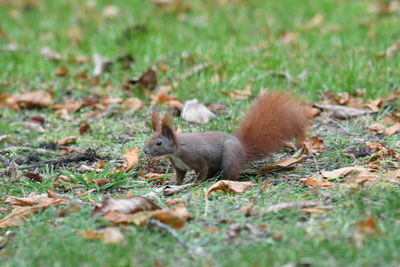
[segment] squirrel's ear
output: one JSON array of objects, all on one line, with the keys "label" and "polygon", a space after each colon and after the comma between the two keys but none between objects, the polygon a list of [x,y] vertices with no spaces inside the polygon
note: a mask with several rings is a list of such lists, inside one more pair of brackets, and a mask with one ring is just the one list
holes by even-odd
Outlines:
[{"label": "squirrel's ear", "polygon": [[155,107],[152,111],[152,119],[151,117],[152,127],[153,131],[157,131],[160,130],[159,113],[157,109]]},{"label": "squirrel's ear", "polygon": [[175,142],[175,134],[173,129],[172,124],[171,114],[166,114],[168,115],[165,115],[162,121],[161,126],[161,134],[166,137],[170,140],[174,142]]}]

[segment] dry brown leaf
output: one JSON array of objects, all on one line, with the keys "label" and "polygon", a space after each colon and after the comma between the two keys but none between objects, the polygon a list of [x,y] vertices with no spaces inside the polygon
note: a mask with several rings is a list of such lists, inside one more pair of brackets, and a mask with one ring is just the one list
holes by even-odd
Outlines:
[{"label": "dry brown leaf", "polygon": [[252,86],[251,84],[247,84],[243,90],[239,90],[223,91],[223,93],[229,94],[230,97],[234,99],[247,99],[251,96],[252,92]]},{"label": "dry brown leaf", "polygon": [[314,106],[324,111],[327,111],[331,113],[331,117],[337,118],[340,119],[347,119],[352,117],[361,116],[369,114],[374,113],[373,111],[364,109],[361,109],[350,107],[340,105],[320,104],[314,104]]},{"label": "dry brown leaf", "polygon": [[7,196],[4,202],[5,204],[9,204],[14,206],[13,211],[2,219],[0,219],[0,228],[5,228],[11,226],[17,226],[30,217],[30,214],[42,210],[51,205],[66,204],[70,201],[60,198],[52,198],[49,193],[48,195],[40,195],[29,197],[21,197]]},{"label": "dry brown leaf", "polygon": [[55,61],[59,61],[61,59],[61,55],[57,52],[48,47],[44,47],[40,49],[40,54],[45,57],[51,60]]},{"label": "dry brown leaf", "polygon": [[64,65],[61,65],[61,66],[57,68],[54,72],[54,75],[62,77],[67,76],[69,72],[68,68]]},{"label": "dry brown leaf", "polygon": [[204,105],[200,103],[199,103],[197,99],[191,99],[193,100],[186,101],[183,107],[182,111],[181,116],[184,120],[197,123],[208,123],[211,118],[215,117],[215,115]]},{"label": "dry brown leaf", "polygon": [[93,181],[96,185],[101,186],[103,186],[109,183],[111,183],[111,181],[109,179],[105,178],[95,178],[97,179],[93,179]]},{"label": "dry brown leaf", "polygon": [[148,223],[149,219],[155,219],[160,221],[173,227],[178,229],[183,227],[185,223],[185,219],[181,217],[173,211],[169,210],[164,210],[161,209],[157,210],[150,210],[140,211],[133,214],[128,214],[122,213],[118,211],[110,211],[104,214],[103,217],[117,225],[124,224],[134,224],[140,226],[144,225]]},{"label": "dry brown leaf", "polygon": [[87,134],[90,129],[90,126],[88,122],[85,121],[81,123],[79,127],[79,132],[81,136]]},{"label": "dry brown leaf", "polygon": [[384,144],[380,142],[366,142],[365,145],[371,149],[376,153],[370,160],[374,161],[375,160],[378,158],[381,159],[388,159],[389,157],[395,160],[400,160],[400,153],[399,151],[388,147]]},{"label": "dry brown leaf", "polygon": [[307,112],[307,117],[311,119],[316,117],[317,116],[321,113],[321,109],[313,107],[307,106],[305,109],[306,114]]},{"label": "dry brown leaf", "polygon": [[125,152],[123,156],[123,157],[125,161],[124,165],[125,169],[125,172],[129,172],[132,168],[138,164],[139,157],[138,154],[138,147],[132,147],[132,148]]},{"label": "dry brown leaf", "polygon": [[41,183],[43,181],[43,177],[40,173],[34,172],[26,172],[28,173],[24,173],[23,175],[28,178],[32,181]]},{"label": "dry brown leaf", "polygon": [[319,214],[324,212],[325,210],[321,208],[317,207],[312,207],[314,208],[305,208],[301,210],[303,213],[308,214]]},{"label": "dry brown leaf", "polygon": [[60,140],[56,140],[56,143],[59,145],[64,145],[62,146],[66,145],[75,144],[77,139],[77,137],[75,136],[67,136],[69,137],[65,137],[65,138]]},{"label": "dry brown leaf", "polygon": [[364,234],[379,234],[380,232],[380,230],[373,215],[372,214],[368,214],[365,219],[360,220],[356,223],[357,227],[357,231]]},{"label": "dry brown leaf", "polygon": [[309,141],[306,141],[304,145],[307,150],[307,153],[313,154],[317,152],[324,152],[324,149],[325,147],[323,143],[324,143],[324,141],[316,136],[312,136]]},{"label": "dry brown leaf", "polygon": [[374,172],[376,171],[360,166],[350,166],[352,167],[347,167],[341,168],[331,171],[325,171],[321,172],[321,176],[328,179],[329,180],[335,180],[345,176],[347,176],[351,174],[356,175],[360,175],[366,173]]},{"label": "dry brown leaf", "polygon": [[368,129],[369,129],[374,132],[380,134],[386,133],[385,132],[385,126],[383,124],[379,123],[375,123],[377,122],[373,123],[369,126],[368,125]]},{"label": "dry brown leaf", "polygon": [[168,206],[169,207],[176,205],[181,204],[187,205],[185,201],[183,199],[179,198],[175,198],[173,199],[167,199],[165,202]]},{"label": "dry brown leaf", "polygon": [[73,99],[70,99],[67,103],[63,104],[56,104],[52,106],[53,109],[58,111],[61,112],[64,110],[68,113],[74,112],[78,110],[86,104],[82,101],[78,101]]},{"label": "dry brown leaf", "polygon": [[329,181],[325,179],[320,177],[317,175],[318,176],[314,176],[306,178],[300,179],[300,182],[302,182],[306,183],[309,187],[316,188],[325,187],[323,188],[331,187],[332,185]]},{"label": "dry brown leaf", "polygon": [[152,105],[159,104],[163,104],[172,108],[176,108],[176,109],[180,110],[184,107],[182,101],[175,96],[170,96],[169,93],[170,92],[172,88],[170,85],[166,85],[159,88],[155,93],[151,95],[151,103]]},{"label": "dry brown leaf", "polygon": [[101,203],[96,205],[93,211],[93,215],[103,215],[111,211],[118,212],[122,214],[132,214],[136,213],[140,211],[148,211],[160,209],[161,208],[149,199],[140,196],[136,196],[131,198],[125,199],[106,199]]},{"label": "dry brown leaf", "polygon": [[[164,176],[164,174],[156,173],[147,173],[142,176],[146,179],[149,179],[151,181],[158,181],[163,180],[163,177],[160,176]],[[159,177],[161,178],[158,178]]]},{"label": "dry brown leaf", "polygon": [[17,94],[11,95],[6,99],[6,103],[14,108],[25,107],[29,108],[46,107],[51,106],[53,103],[52,97],[50,93],[45,91],[34,91],[30,92],[26,92],[22,94]]},{"label": "dry brown leaf", "polygon": [[157,76],[155,68],[150,67],[150,68],[146,70],[138,80],[141,85],[147,90],[152,91],[156,88],[157,84]]},{"label": "dry brown leaf", "polygon": [[390,135],[392,135],[400,131],[400,123],[398,123],[400,122],[396,123],[393,125],[385,129],[385,134]]},{"label": "dry brown leaf", "polygon": [[117,244],[121,243],[124,239],[124,237],[120,231],[119,228],[113,227],[108,227],[103,229],[97,230],[81,230],[80,233],[84,239],[94,240],[95,239],[101,239],[104,244]]},{"label": "dry brown leaf", "polygon": [[206,195],[209,196],[212,192],[217,190],[221,190],[226,193],[243,193],[248,188],[254,185],[253,184],[252,182],[242,182],[227,180],[220,180],[209,188]]},{"label": "dry brown leaf", "polygon": [[126,108],[133,110],[137,110],[144,107],[144,106],[143,102],[139,99],[135,97],[130,98],[126,99],[123,103]]},{"label": "dry brown leaf", "polygon": [[261,170],[268,170],[276,168],[285,168],[290,167],[294,164],[299,162],[304,158],[301,156],[297,158],[292,157],[286,158],[285,158],[277,162],[265,166],[258,168]]}]

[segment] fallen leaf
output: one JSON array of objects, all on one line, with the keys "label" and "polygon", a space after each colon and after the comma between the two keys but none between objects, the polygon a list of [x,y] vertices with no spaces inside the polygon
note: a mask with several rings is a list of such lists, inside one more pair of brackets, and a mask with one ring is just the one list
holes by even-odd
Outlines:
[{"label": "fallen leaf", "polygon": [[380,232],[380,230],[373,215],[372,214],[368,214],[364,219],[357,221],[356,226],[357,224],[357,230],[362,233],[365,234],[379,234]]},{"label": "fallen leaf", "polygon": [[125,161],[124,166],[125,168],[125,172],[129,172],[132,168],[138,164],[138,159],[139,161],[138,154],[138,147],[132,147],[132,148],[125,152],[123,156],[123,157]]},{"label": "fallen leaf", "polygon": [[324,149],[325,147],[323,143],[324,143],[324,141],[316,136],[312,136],[309,141],[306,141],[304,145],[305,145],[306,148],[308,153],[313,154],[314,154],[317,152],[324,152]]},{"label": "fallen leaf", "polygon": [[59,145],[64,145],[62,146],[66,145],[75,144],[77,139],[77,137],[75,136],[69,136],[67,137],[63,138],[65,139],[55,140],[55,142]]},{"label": "fallen leaf", "polygon": [[54,75],[62,77],[67,76],[69,72],[68,68],[65,66],[63,65],[61,66],[54,71]]},{"label": "fallen leaf", "polygon": [[90,129],[90,126],[88,122],[85,121],[81,123],[79,127],[79,132],[81,136],[87,134]]},{"label": "fallen leaf", "polygon": [[390,135],[392,135],[400,131],[400,123],[398,123],[400,122],[396,123],[393,125],[385,129],[385,134]]},{"label": "fallen leaf", "polygon": [[199,104],[197,99],[191,99],[193,100],[186,101],[184,105],[182,110],[181,117],[185,120],[192,122],[199,123],[208,123],[211,118],[215,117],[215,115],[204,105],[200,103]]},{"label": "fallen leaf", "polygon": [[121,243],[124,239],[124,237],[120,231],[119,228],[113,227],[108,227],[103,229],[97,230],[81,230],[80,233],[84,239],[94,240],[95,239],[101,239],[104,244],[117,244]]},{"label": "fallen leaf", "polygon": [[186,203],[183,199],[179,198],[175,198],[173,199],[168,199],[165,201],[168,206],[169,207],[180,204],[182,204],[186,205]]},{"label": "fallen leaf", "polygon": [[251,84],[247,84],[243,90],[239,90],[223,91],[223,93],[229,94],[231,98],[238,99],[247,99],[251,96],[252,92],[252,86]]},{"label": "fallen leaf", "polygon": [[47,107],[52,105],[53,103],[52,97],[50,93],[45,91],[33,91],[31,92],[26,92],[22,94],[17,94],[11,95],[6,99],[6,103],[11,106],[15,108],[24,107],[28,108]]},{"label": "fallen leaf", "polygon": [[28,178],[32,181],[42,183],[43,179],[43,177],[40,173],[34,172],[27,172],[22,175]]},{"label": "fallen leaf", "polygon": [[331,113],[330,116],[335,118],[342,119],[347,119],[352,117],[361,116],[374,113],[373,111],[364,109],[361,109],[350,107],[340,105],[320,104],[314,104],[314,106],[324,111],[327,111]]},{"label": "fallen leaf", "polygon": [[322,178],[317,175],[318,176],[314,176],[306,178],[300,179],[300,182],[304,182],[305,183],[310,187],[315,188],[323,187],[325,188],[330,187],[333,185],[327,180]]},{"label": "fallen leaf", "polygon": [[373,170],[360,166],[350,166],[352,167],[347,167],[341,168],[331,171],[325,171],[321,172],[322,177],[326,178],[329,180],[335,180],[340,178],[351,174],[358,175],[364,173],[374,172]]},{"label": "fallen leaf", "polygon": [[146,70],[138,80],[141,85],[147,90],[152,91],[156,88],[157,84],[157,77],[155,68],[150,67],[150,68]]},{"label": "fallen leaf", "polygon": [[61,59],[61,55],[57,52],[53,50],[49,47],[44,47],[40,49],[40,54],[45,57],[51,60],[55,61],[59,61]]},{"label": "fallen leaf", "polygon": [[321,208],[317,207],[312,207],[314,208],[305,208],[301,210],[303,212],[301,213],[310,214],[319,214],[325,212],[325,210]]},{"label": "fallen leaf", "polygon": [[382,134],[385,133],[385,126],[383,124],[379,123],[372,123],[372,124],[368,126],[368,130],[369,129],[374,132],[378,134]]},{"label": "fallen leaf", "polygon": [[146,198],[140,196],[136,196],[131,198],[125,199],[106,199],[101,203],[96,205],[93,211],[93,215],[104,215],[111,211],[116,212],[123,214],[132,214],[136,213],[140,211],[148,211],[162,209],[152,201]]},{"label": "fallen leaf", "polygon": [[290,167],[294,164],[299,162],[304,158],[301,156],[297,158],[293,157],[285,158],[279,161],[259,168],[261,170],[268,170],[276,168],[285,168]]},{"label": "fallen leaf", "polygon": [[112,65],[112,61],[109,59],[105,57],[98,54],[94,54],[92,57],[92,58],[94,65],[93,76],[97,77],[98,76],[102,74],[105,71],[110,69]]},{"label": "fallen leaf", "polygon": [[137,110],[144,107],[144,106],[143,102],[139,99],[135,97],[130,98],[126,99],[123,103],[125,107],[131,110]]},{"label": "fallen leaf", "polygon": [[213,191],[220,190],[221,190],[226,193],[243,193],[248,188],[254,185],[253,184],[252,182],[242,182],[227,180],[220,180],[209,188],[206,194],[207,198]]},{"label": "fallen leaf", "polygon": [[159,88],[155,93],[151,95],[151,103],[152,105],[159,104],[163,104],[170,107],[180,110],[183,108],[183,104],[181,100],[180,100],[175,96],[173,96],[169,95],[169,91],[170,92],[172,88],[170,85],[166,85]]},{"label": "fallen leaf", "polygon": [[70,99],[67,103],[63,104],[56,104],[52,106],[53,109],[58,111],[62,111],[64,110],[68,113],[74,112],[79,110],[79,109],[85,105],[86,104],[82,101],[78,101],[73,99]]},{"label": "fallen leaf", "polygon": [[93,181],[96,185],[101,186],[103,186],[109,183],[111,183],[111,181],[109,179],[105,178],[95,178],[97,179],[93,179]]},{"label": "fallen leaf", "polygon": [[4,228],[12,226],[17,226],[30,217],[31,213],[37,212],[44,209],[49,206],[52,205],[66,204],[70,201],[60,198],[53,198],[48,194],[46,195],[38,195],[30,197],[23,197],[7,196],[4,202],[5,204],[9,204],[15,206],[11,213],[0,220],[0,228]]}]

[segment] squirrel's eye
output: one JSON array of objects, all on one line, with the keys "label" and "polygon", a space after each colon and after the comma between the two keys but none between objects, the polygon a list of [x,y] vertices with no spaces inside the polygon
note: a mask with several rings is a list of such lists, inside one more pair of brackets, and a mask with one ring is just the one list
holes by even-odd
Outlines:
[{"label": "squirrel's eye", "polygon": [[157,141],[156,144],[158,146],[159,146],[163,143],[161,141]]}]

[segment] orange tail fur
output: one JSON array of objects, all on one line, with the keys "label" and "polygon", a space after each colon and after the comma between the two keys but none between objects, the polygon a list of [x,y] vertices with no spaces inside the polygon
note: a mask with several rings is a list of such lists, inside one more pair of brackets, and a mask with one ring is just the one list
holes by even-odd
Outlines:
[{"label": "orange tail fur", "polygon": [[285,143],[293,138],[299,139],[304,138],[304,131],[308,123],[308,119],[304,107],[301,103],[294,100],[286,94],[275,92],[262,92],[252,105],[247,113],[240,123],[235,133],[236,136],[240,141],[246,153],[248,161],[255,160],[277,151],[283,147]]}]

